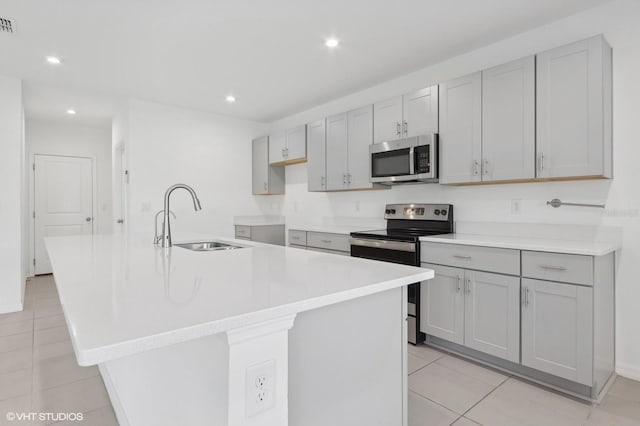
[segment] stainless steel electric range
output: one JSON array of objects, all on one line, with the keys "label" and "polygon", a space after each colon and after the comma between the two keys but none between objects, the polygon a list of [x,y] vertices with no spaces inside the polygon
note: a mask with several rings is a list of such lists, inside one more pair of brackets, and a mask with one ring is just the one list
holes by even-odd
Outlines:
[{"label": "stainless steel electric range", "polygon": [[[385,210],[384,217],[387,221],[387,229],[351,233],[351,256],[416,266],[420,266],[420,237],[424,236],[453,233],[454,229],[453,223],[453,205],[445,204],[387,204]],[[423,342],[426,336],[419,331],[420,317],[420,282],[408,285],[408,328],[409,342],[415,344]]]}]

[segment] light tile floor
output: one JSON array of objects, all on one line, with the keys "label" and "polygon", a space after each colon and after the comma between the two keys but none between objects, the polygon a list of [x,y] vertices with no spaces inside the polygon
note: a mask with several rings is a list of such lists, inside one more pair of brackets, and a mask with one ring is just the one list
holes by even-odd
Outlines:
[{"label": "light tile floor", "polygon": [[[27,283],[25,299],[25,309],[21,312],[0,315],[0,425],[40,425],[53,423],[57,425],[80,424],[95,426],[111,426],[117,424],[106,390],[96,367],[78,367],[71,343],[52,275],[36,277]],[[83,422],[10,421],[6,415],[10,413],[83,413]]]},{"label": "light tile floor", "polygon": [[517,426],[521,425],[540,426],[586,425],[593,426],[621,426],[640,425],[640,382],[618,377],[600,405],[592,406],[557,393],[440,351],[422,345],[418,346],[409,345],[409,426],[438,426],[442,425],[469,426]]},{"label": "light tile floor", "polygon": [[[534,426],[559,425],[619,426],[640,425],[640,382],[618,377],[600,406],[592,406],[530,384],[504,374],[427,347],[409,345],[409,426],[428,426],[451,425],[460,426],[529,425]],[[25,308],[22,312],[0,315],[0,425],[46,424],[46,422],[20,422],[7,420],[6,413],[53,412],[83,412],[84,422],[60,422],[55,424],[82,424],[94,426],[118,425],[97,367],[79,367],[76,363],[52,275],[33,278],[27,285]]]}]

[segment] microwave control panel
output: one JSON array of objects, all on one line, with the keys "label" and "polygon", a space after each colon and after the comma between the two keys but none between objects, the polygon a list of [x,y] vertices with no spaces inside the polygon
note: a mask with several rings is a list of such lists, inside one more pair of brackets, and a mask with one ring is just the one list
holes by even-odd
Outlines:
[{"label": "microwave control panel", "polygon": [[429,173],[431,164],[430,163],[430,151],[429,153],[430,145],[421,145],[414,148],[414,152],[415,158],[415,173],[420,174]]}]

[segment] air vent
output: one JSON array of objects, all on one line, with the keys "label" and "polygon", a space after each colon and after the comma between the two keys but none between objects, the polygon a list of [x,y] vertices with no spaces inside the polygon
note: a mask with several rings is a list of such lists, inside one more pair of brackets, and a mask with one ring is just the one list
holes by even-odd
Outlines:
[{"label": "air vent", "polygon": [[5,18],[0,17],[0,32],[4,32],[12,34],[16,32],[15,24],[12,20]]}]

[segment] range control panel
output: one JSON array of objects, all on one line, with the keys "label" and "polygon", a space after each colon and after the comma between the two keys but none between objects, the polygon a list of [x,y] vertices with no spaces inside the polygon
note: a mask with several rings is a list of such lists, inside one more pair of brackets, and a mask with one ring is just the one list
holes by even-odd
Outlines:
[{"label": "range control panel", "polygon": [[384,219],[398,219],[421,220],[431,220],[448,221],[451,205],[445,204],[388,204],[385,208]]}]

